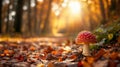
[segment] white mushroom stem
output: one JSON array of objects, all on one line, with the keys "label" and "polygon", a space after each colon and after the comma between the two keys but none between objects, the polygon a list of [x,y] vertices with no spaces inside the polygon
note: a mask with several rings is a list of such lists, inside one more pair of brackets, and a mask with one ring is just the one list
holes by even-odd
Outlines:
[{"label": "white mushroom stem", "polygon": [[83,45],[83,53],[81,53],[85,56],[91,56],[90,52],[89,45]]}]

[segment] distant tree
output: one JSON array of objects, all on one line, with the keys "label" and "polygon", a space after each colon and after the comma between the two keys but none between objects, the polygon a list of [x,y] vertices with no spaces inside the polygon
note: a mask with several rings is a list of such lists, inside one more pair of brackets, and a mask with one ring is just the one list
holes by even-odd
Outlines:
[{"label": "distant tree", "polygon": [[31,0],[28,0],[28,11],[27,9],[28,13],[28,25],[30,35],[32,32],[32,24],[31,11],[31,5],[30,7],[31,3]]},{"label": "distant tree", "polygon": [[2,4],[3,0],[0,0],[0,32],[1,34],[2,24]]},{"label": "distant tree", "polygon": [[15,18],[14,29],[15,27],[15,32],[21,33],[21,27],[22,21],[23,9],[24,0],[17,0],[16,15]]},{"label": "distant tree", "polygon": [[9,21],[10,16],[9,18],[10,10],[11,0],[10,1],[9,5],[8,3],[7,14],[7,19],[6,28],[6,32],[9,33],[10,31],[10,19]]},{"label": "distant tree", "polygon": [[116,8],[116,0],[111,0],[111,2],[110,11],[114,11]]},{"label": "distant tree", "polygon": [[35,4],[34,11],[34,20],[35,18],[34,27],[34,33],[37,34],[37,27],[36,27],[38,22],[37,21],[37,0],[35,0]]},{"label": "distant tree", "polygon": [[102,22],[100,23],[105,24],[106,22],[106,17],[104,5],[103,0],[99,0],[100,7],[102,18]]},{"label": "distant tree", "polygon": [[120,15],[120,0],[118,0],[117,5],[117,9],[119,17]]},{"label": "distant tree", "polygon": [[51,31],[50,30],[50,23],[49,18],[51,13],[52,1],[53,0],[49,0],[48,2],[48,6],[47,10],[46,14],[47,12],[46,17],[44,20],[44,25],[42,31],[44,33]]},{"label": "distant tree", "polygon": [[111,13],[114,13],[112,14],[116,15],[120,16],[120,0],[111,0],[111,2],[110,9],[109,9]]},{"label": "distant tree", "polygon": [[[42,28],[41,29],[41,24],[44,22],[43,17],[45,14],[44,15],[45,11],[44,9],[46,8],[44,7],[46,3],[45,0],[44,0],[42,4],[41,5],[40,13],[39,17],[40,21],[38,22],[37,31],[38,29],[38,34],[41,34]],[[39,29],[40,29],[40,30],[39,31]]]}]

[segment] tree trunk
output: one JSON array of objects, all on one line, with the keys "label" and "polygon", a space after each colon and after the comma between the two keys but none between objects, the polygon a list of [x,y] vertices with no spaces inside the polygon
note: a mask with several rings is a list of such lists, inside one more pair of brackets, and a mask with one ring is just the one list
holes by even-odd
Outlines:
[{"label": "tree trunk", "polygon": [[31,5],[31,0],[28,0],[28,27],[29,31],[28,31],[31,36],[32,31],[32,27],[31,16],[31,10],[30,3]]},{"label": "tree trunk", "polygon": [[110,19],[114,19],[113,18],[116,14],[117,13],[116,8],[116,0],[111,0],[111,4],[109,8],[110,15]]},{"label": "tree trunk", "polygon": [[10,2],[8,5],[7,14],[7,18],[6,29],[6,33],[9,33],[10,31],[10,20],[9,22],[10,18],[9,20],[10,16],[9,18],[10,9],[11,1]]},{"label": "tree trunk", "polygon": [[34,20],[35,18],[34,27],[34,31],[37,36],[37,27],[36,29],[37,25],[37,0],[35,0],[35,4],[34,11]]},{"label": "tree trunk", "polygon": [[42,31],[44,33],[50,32],[50,24],[49,19],[51,11],[51,5],[52,7],[51,3],[52,5],[52,0],[49,0],[48,3],[48,8],[46,17],[44,25]]},{"label": "tree trunk", "polygon": [[14,26],[15,30],[15,32],[21,33],[21,27],[22,21],[23,9],[24,0],[18,0],[17,3],[16,11],[15,22]]},{"label": "tree trunk", "polygon": [[110,12],[111,11],[117,10],[116,9],[116,0],[111,0]]},{"label": "tree trunk", "polygon": [[40,24],[44,21],[43,20],[42,16],[44,16],[44,11],[45,7],[44,9],[45,1],[46,0],[44,0],[41,6],[39,18],[39,20],[36,27],[36,31],[38,35],[41,34],[41,30],[42,30],[40,25],[42,25]]},{"label": "tree trunk", "polygon": [[110,15],[109,8],[109,1],[108,0],[104,0],[106,1],[107,8],[106,9],[106,19],[108,20]]},{"label": "tree trunk", "polygon": [[[10,26],[9,28],[11,35],[14,31],[14,23],[15,17],[14,19],[15,15],[12,15],[12,20],[10,20],[9,25]],[[9,10],[11,11],[13,11],[11,12],[15,11],[16,5],[17,2],[15,0],[11,0],[11,5],[9,5],[13,7]]]},{"label": "tree trunk", "polygon": [[93,30],[93,18],[92,20],[93,15],[91,9],[91,5],[89,3],[87,6],[88,11],[89,23],[89,29],[90,31]]},{"label": "tree trunk", "polygon": [[117,11],[117,15],[120,16],[120,5],[119,7],[120,3],[120,0],[118,0],[116,6],[117,6],[116,11]]},{"label": "tree trunk", "polygon": [[0,34],[2,31],[2,4],[3,0],[0,0]]},{"label": "tree trunk", "polygon": [[100,7],[102,18],[102,24],[105,24],[106,22],[106,17],[104,5],[103,0],[99,0]]}]

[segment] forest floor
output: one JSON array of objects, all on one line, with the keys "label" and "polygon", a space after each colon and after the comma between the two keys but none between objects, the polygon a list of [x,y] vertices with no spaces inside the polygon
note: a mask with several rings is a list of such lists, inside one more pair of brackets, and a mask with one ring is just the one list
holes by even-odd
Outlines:
[{"label": "forest floor", "polygon": [[118,43],[112,44],[108,46],[102,46],[99,48],[95,50],[91,50],[91,54],[93,55],[87,57],[87,56],[82,55],[82,46],[78,45],[75,44],[73,40],[69,40],[68,38],[62,38],[64,37],[58,38],[53,37],[47,38],[48,37],[36,38],[16,38],[9,38],[3,37],[5,38],[0,38],[0,67],[120,67],[120,44]]}]

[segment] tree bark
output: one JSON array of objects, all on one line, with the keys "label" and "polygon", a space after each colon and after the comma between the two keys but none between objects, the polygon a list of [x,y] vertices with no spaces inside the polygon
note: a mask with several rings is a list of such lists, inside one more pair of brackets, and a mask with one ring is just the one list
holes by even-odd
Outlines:
[{"label": "tree bark", "polygon": [[37,22],[38,24],[37,19],[37,0],[35,0],[35,4],[34,13],[34,17],[35,21],[34,26],[34,31],[37,36],[37,27],[36,29],[37,25]]},{"label": "tree bark", "polygon": [[0,0],[0,34],[2,31],[2,4],[3,0]]},{"label": "tree bark", "polygon": [[117,15],[120,16],[120,5],[119,7],[120,3],[120,0],[118,0],[116,6],[117,6],[116,11],[117,11]]},{"label": "tree bark", "polygon": [[18,0],[17,3],[16,11],[15,22],[14,26],[15,30],[15,32],[21,33],[21,27],[22,21],[23,9],[24,0]]},{"label": "tree bark", "polygon": [[106,1],[107,8],[106,9],[106,19],[109,19],[110,14],[109,9],[109,1],[108,0],[104,0]]},{"label": "tree bark", "polygon": [[44,33],[50,32],[50,24],[49,19],[51,11],[51,5],[52,7],[51,3],[52,5],[52,0],[49,0],[48,4],[48,8],[46,17],[44,25],[42,31]]},{"label": "tree bark", "polygon": [[44,7],[46,3],[45,4],[45,0],[44,0],[41,6],[40,13],[40,21],[39,21],[37,26],[38,34],[42,34],[41,33],[42,30],[41,25],[44,21],[42,17],[42,16],[46,15],[44,14],[44,10],[45,8]]},{"label": "tree bark", "polygon": [[31,5],[31,0],[28,0],[28,27],[29,31],[28,31],[31,36],[32,31],[32,27],[31,16],[31,10],[30,3]]},{"label": "tree bark", "polygon": [[116,9],[116,0],[111,0],[110,12],[111,11],[117,10]]},{"label": "tree bark", "polygon": [[11,0],[10,3],[8,5],[7,14],[7,18],[6,29],[6,33],[9,33],[10,31],[10,22],[9,17],[10,19],[9,15],[10,11]]},{"label": "tree bark", "polygon": [[99,0],[100,7],[102,18],[102,24],[105,24],[106,22],[106,17],[104,5],[103,0]]}]

